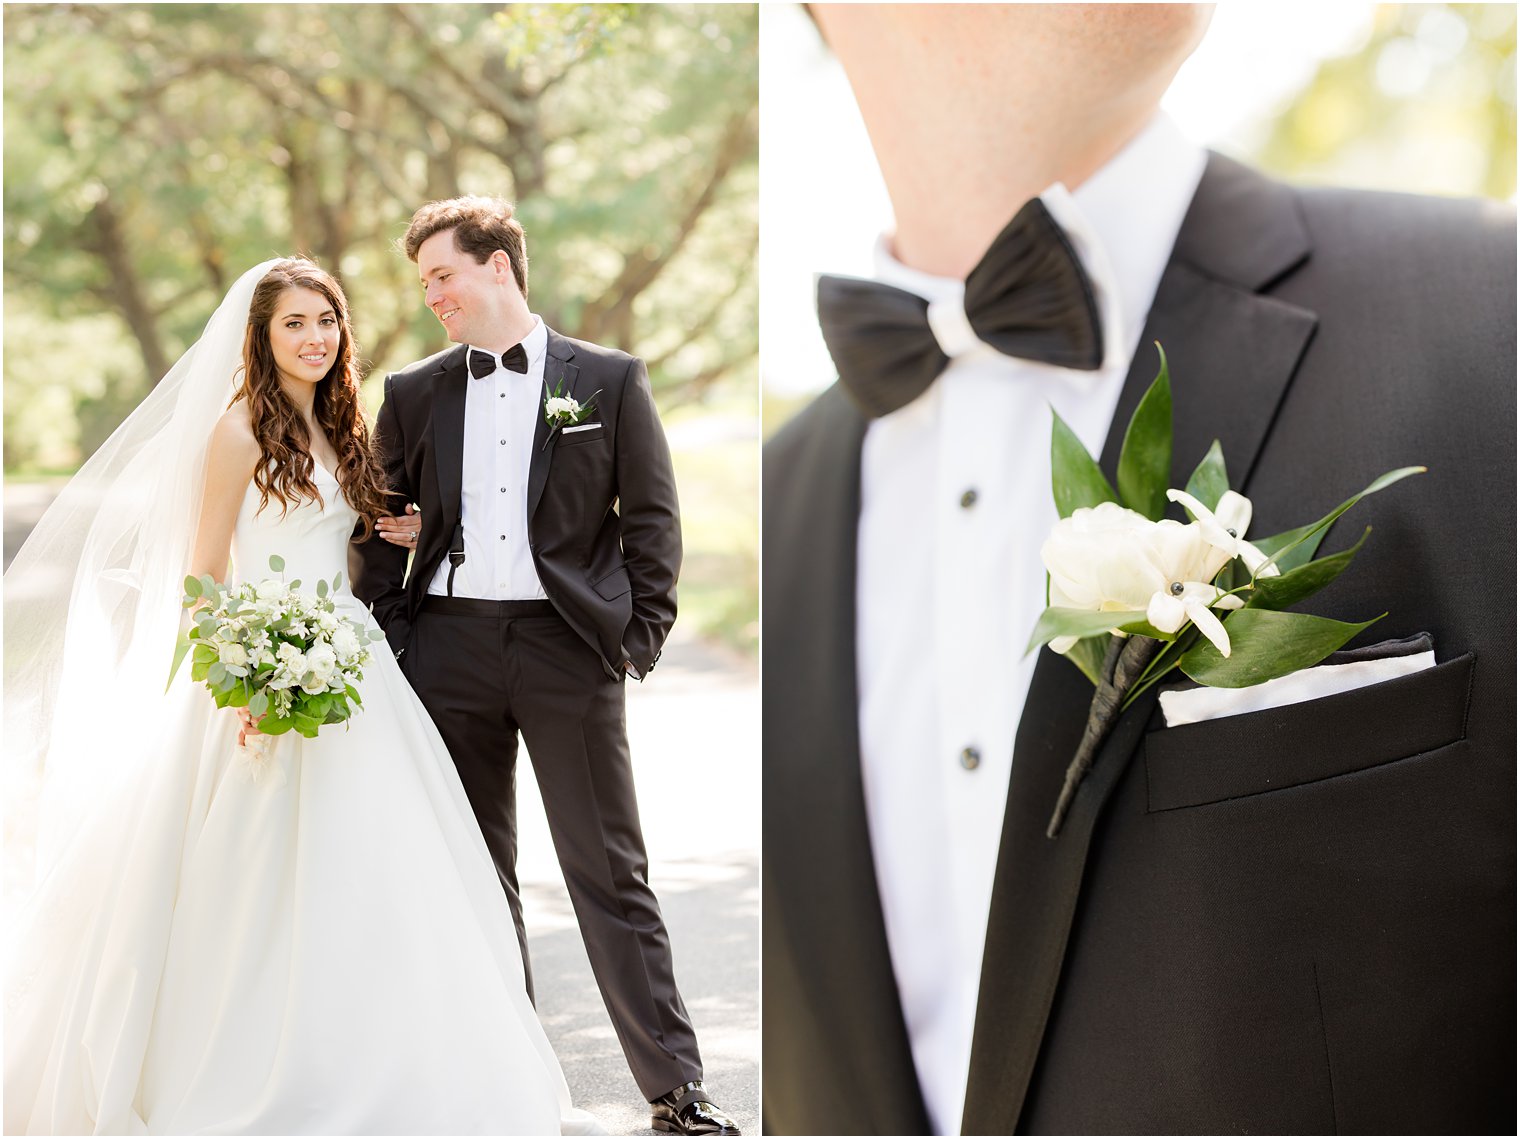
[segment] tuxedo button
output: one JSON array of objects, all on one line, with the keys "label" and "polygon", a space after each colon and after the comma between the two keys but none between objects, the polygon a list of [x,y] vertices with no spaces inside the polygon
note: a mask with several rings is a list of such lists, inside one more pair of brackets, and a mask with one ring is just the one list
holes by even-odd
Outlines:
[{"label": "tuxedo button", "polygon": [[980,753],[978,748],[968,746],[961,751],[960,756],[960,761],[963,768],[969,771],[977,769],[980,763]]},{"label": "tuxedo button", "polygon": [[970,509],[976,502],[978,498],[978,494],[975,488],[969,488],[963,492],[960,498],[960,506],[964,509]]}]

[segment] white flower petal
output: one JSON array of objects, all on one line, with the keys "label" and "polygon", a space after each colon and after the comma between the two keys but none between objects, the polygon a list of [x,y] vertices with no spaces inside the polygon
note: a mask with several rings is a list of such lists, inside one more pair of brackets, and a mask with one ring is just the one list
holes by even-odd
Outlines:
[{"label": "white flower petal", "polygon": [[1152,596],[1146,608],[1147,621],[1161,632],[1174,633],[1180,629],[1187,619],[1187,613],[1182,600],[1165,591],[1159,591]]},{"label": "white flower petal", "polygon": [[1064,655],[1076,644],[1079,638],[1074,636],[1061,636],[1053,639],[1049,642],[1049,646],[1053,652]]},{"label": "white flower petal", "polygon": [[1239,543],[1240,549],[1240,555],[1249,572],[1254,576],[1270,577],[1281,575],[1281,570],[1276,564],[1266,565],[1268,558],[1259,548],[1248,542],[1243,541]]},{"label": "white flower petal", "polygon": [[1228,635],[1223,624],[1204,603],[1194,603],[1187,606],[1187,613],[1201,633],[1218,649],[1222,656],[1228,658],[1232,652]]}]

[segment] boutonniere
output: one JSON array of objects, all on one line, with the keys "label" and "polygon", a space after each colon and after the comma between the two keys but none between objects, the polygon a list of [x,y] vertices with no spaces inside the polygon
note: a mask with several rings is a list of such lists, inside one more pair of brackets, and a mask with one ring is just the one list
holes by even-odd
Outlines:
[{"label": "boutonniere", "polygon": [[[1167,361],[1159,343],[1160,369],[1127,426],[1118,466],[1117,493],[1067,424],[1054,415],[1052,438],[1053,492],[1060,519],[1040,550],[1048,575],[1048,605],[1032,633],[1027,652],[1045,644],[1071,661],[1096,685],[1088,720],[1048,826],[1048,837],[1056,837],[1078,788],[1119,715],[1143,693],[1175,669],[1204,686],[1241,689],[1317,664],[1379,618],[1352,624],[1285,610],[1328,585],[1347,567],[1370,533],[1370,526],[1352,547],[1326,557],[1314,557],[1327,527],[1363,498],[1427,468],[1407,467],[1388,472],[1318,520],[1271,537],[1246,540],[1253,507],[1248,499],[1230,489],[1224,457],[1217,439],[1181,490],[1167,487],[1172,458],[1172,404]],[[1188,522],[1163,517],[1170,502],[1182,506]]]},{"label": "boutonniere", "polygon": [[542,446],[546,447],[557,431],[583,423],[595,410],[595,399],[601,393],[600,389],[587,399],[583,405],[567,393],[562,395],[563,386],[562,382],[557,382],[553,391],[546,394],[544,409],[545,420],[551,429]]}]

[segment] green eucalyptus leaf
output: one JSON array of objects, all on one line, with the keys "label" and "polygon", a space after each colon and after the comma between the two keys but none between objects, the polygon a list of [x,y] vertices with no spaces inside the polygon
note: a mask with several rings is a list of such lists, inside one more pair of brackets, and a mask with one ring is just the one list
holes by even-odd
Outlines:
[{"label": "green eucalyptus leaf", "polygon": [[1110,629],[1145,620],[1145,613],[1135,611],[1118,611],[1106,612],[1064,607],[1048,607],[1041,615],[1025,650],[1025,654],[1057,637],[1070,636],[1081,638],[1094,637]]},{"label": "green eucalyptus leaf", "polygon": [[193,575],[188,575],[184,581],[184,591],[187,598],[194,599],[198,599],[202,596],[204,591],[200,579]]},{"label": "green eucalyptus leaf", "polygon": [[382,641],[386,639],[386,635],[382,630],[376,629],[372,629],[368,631],[369,640],[374,641]]},{"label": "green eucalyptus leaf", "polygon": [[210,597],[216,600],[219,600],[221,592],[219,585],[211,575],[207,574],[202,576],[198,579],[202,589],[202,594]]},{"label": "green eucalyptus leaf", "polygon": [[1194,680],[1209,687],[1244,688],[1315,665],[1381,617],[1361,623],[1346,623],[1306,614],[1247,608],[1232,613],[1225,622],[1232,650],[1230,658],[1224,657],[1204,638],[1181,657],[1181,671]]},{"label": "green eucalyptus leaf", "polygon": [[324,580],[319,579],[316,586],[316,593],[318,597],[324,599],[328,596],[329,588],[328,583]]},{"label": "green eucalyptus leaf", "polygon": [[1167,505],[1166,492],[1170,475],[1172,448],[1172,401],[1166,356],[1159,343],[1155,344],[1161,359],[1158,374],[1133,413],[1123,441],[1117,472],[1118,488],[1122,504],[1154,521],[1163,518]]},{"label": "green eucalyptus leaf", "polygon": [[1117,496],[1097,464],[1071,429],[1052,408],[1052,428],[1051,451],[1053,495],[1060,518],[1069,517],[1076,509],[1096,506],[1103,502],[1118,501]]},{"label": "green eucalyptus leaf", "polygon": [[285,562],[282,556],[276,555],[271,555],[269,559],[269,565],[271,570],[276,573],[283,573],[285,566]]},{"label": "green eucalyptus leaf", "polygon": [[332,588],[335,592],[341,588],[343,579],[343,572],[339,571],[335,576],[332,582]]},{"label": "green eucalyptus leaf", "polygon": [[198,683],[205,682],[208,678],[209,670],[213,662],[193,662],[190,673],[192,681]]},{"label": "green eucalyptus leaf", "polygon": [[1253,543],[1284,573],[1311,560],[1325,532],[1332,523],[1363,498],[1414,474],[1426,472],[1427,468],[1422,466],[1411,466],[1390,471],[1381,476],[1362,491],[1346,500],[1328,514],[1313,523]]},{"label": "green eucalyptus leaf", "polygon": [[249,698],[248,707],[250,714],[256,718],[266,715],[269,709],[270,700],[266,692],[256,692]]},{"label": "green eucalyptus leaf", "polygon": [[208,671],[207,678],[213,686],[221,687],[228,677],[225,666],[218,660],[210,664]]},{"label": "green eucalyptus leaf", "polygon": [[[191,652],[192,642],[187,631],[182,631],[176,640],[172,664],[165,691],[167,692],[173,681],[185,657]],[[202,647],[195,647],[196,656],[198,660]]]},{"label": "green eucalyptus leaf", "polygon": [[1064,656],[1075,665],[1096,687],[1101,681],[1101,672],[1104,657],[1110,637],[1104,635],[1084,638],[1078,641]]},{"label": "green eucalyptus leaf", "polygon": [[270,712],[258,723],[259,730],[266,735],[281,735],[289,732],[293,726],[291,719],[287,717],[280,717]]},{"label": "green eucalyptus leaf", "polygon": [[1185,490],[1210,510],[1215,509],[1224,493],[1229,490],[1228,476],[1220,442],[1215,439],[1204,458],[1189,478]]},{"label": "green eucalyptus leaf", "polygon": [[1372,528],[1368,526],[1355,545],[1344,551],[1297,566],[1278,576],[1257,578],[1254,590],[1248,594],[1247,607],[1278,610],[1284,609],[1312,595],[1332,582],[1346,568],[1372,532]]}]

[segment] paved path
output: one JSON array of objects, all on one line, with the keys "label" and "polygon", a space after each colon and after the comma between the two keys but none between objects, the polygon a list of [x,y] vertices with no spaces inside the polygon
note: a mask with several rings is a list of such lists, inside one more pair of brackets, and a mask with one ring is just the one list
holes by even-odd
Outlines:
[{"label": "paved path", "polygon": [[[708,1088],[748,1135],[758,1135],[759,1012],[758,1008],[759,688],[753,663],[727,650],[686,636],[679,627],[647,682],[628,685],[628,729],[654,886],[671,935],[678,981],[703,1051]],[[593,1111],[612,1134],[651,1134],[648,1111],[629,1073],[592,975],[554,856],[530,764],[524,762],[519,776],[520,876],[540,1013],[563,1067],[576,1105]],[[63,480],[45,484],[6,483],[4,543],[6,565]],[[7,871],[16,871],[19,853],[13,840],[6,852]],[[15,875],[8,872],[6,893],[14,898]]]}]

